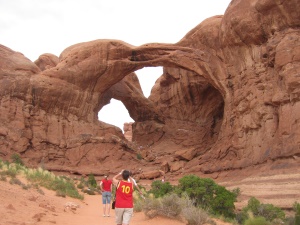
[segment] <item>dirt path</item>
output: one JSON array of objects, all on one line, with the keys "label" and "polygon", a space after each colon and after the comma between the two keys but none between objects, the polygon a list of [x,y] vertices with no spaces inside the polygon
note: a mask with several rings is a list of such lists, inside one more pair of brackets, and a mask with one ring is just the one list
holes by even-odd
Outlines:
[{"label": "dirt path", "polygon": [[[85,225],[115,225],[114,214],[114,210],[111,210],[111,217],[102,217],[101,195],[85,195],[84,201],[68,198],[56,197],[55,192],[44,189],[42,194],[33,188],[23,189],[20,185],[10,184],[9,179],[6,181],[0,181],[0,225]],[[236,206],[240,208],[246,205],[249,198],[253,196],[257,198],[263,203],[270,203],[282,207],[287,208],[291,207],[295,201],[300,202],[300,173],[284,174],[268,176],[259,176],[236,180],[232,182],[224,182],[219,184],[226,186],[229,189],[240,188],[241,192],[241,196]],[[167,225],[182,225],[186,223],[178,221],[160,217],[155,218],[151,220],[145,217],[144,213],[135,213],[130,224],[131,225],[148,225],[152,224]],[[75,206],[73,210],[67,207],[67,205]],[[218,220],[217,225],[225,224]]]},{"label": "dirt path", "polygon": [[[43,190],[44,194],[40,194],[37,190],[32,188],[27,190],[22,189],[20,185],[13,185],[6,181],[0,181],[0,197],[1,201],[0,208],[0,225],[69,225],[98,225],[102,224],[109,225],[115,225],[114,210],[111,210],[111,217],[103,217],[102,212],[101,195],[85,195],[84,201],[68,198],[57,197],[54,192],[44,189]],[[152,224],[169,225],[182,225],[186,223],[159,217],[150,220],[145,217],[144,213],[135,213],[130,224],[131,225],[148,225]],[[66,207],[67,205],[75,207],[73,209]]]}]

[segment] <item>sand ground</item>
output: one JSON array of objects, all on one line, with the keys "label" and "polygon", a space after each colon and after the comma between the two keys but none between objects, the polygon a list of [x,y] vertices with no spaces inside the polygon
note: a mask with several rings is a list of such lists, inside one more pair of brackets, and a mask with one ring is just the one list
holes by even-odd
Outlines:
[{"label": "sand ground", "polygon": [[[37,190],[32,188],[25,190],[20,186],[15,184],[13,185],[6,181],[0,181],[0,197],[1,201],[0,208],[0,225],[80,225],[115,225],[114,210],[111,210],[110,217],[103,217],[101,199],[101,195],[84,195],[84,199],[83,201],[67,197],[65,198],[56,196],[55,192],[43,189],[44,194],[40,194]],[[186,224],[183,222],[161,217],[156,217],[152,219],[148,219],[142,211],[138,213],[135,213],[131,221],[130,225],[148,225],[152,224],[167,225],[181,225]],[[218,221],[218,225],[226,224],[224,222]]]},{"label": "sand ground", "polygon": [[[23,189],[20,185],[10,184],[9,179],[6,181],[0,181],[0,225],[49,225],[53,224],[60,225],[115,225],[114,214],[114,210],[111,210],[111,217],[102,217],[102,210],[101,195],[89,195],[85,194],[83,201],[67,197],[65,198],[56,196],[55,192],[43,189],[44,194],[39,193],[37,189],[31,188],[27,190]],[[257,198],[263,203],[270,203],[288,210],[290,210],[295,201],[300,202],[300,173],[295,173],[291,174],[283,174],[264,176],[254,176],[243,179],[218,183],[229,189],[240,188],[241,194],[235,208],[240,209],[246,205],[249,198],[253,196]],[[181,225],[186,223],[161,217],[157,217],[149,220],[142,212],[134,214],[130,225],[148,225],[152,224],[167,225]],[[217,225],[222,225],[227,224],[217,220]]]}]

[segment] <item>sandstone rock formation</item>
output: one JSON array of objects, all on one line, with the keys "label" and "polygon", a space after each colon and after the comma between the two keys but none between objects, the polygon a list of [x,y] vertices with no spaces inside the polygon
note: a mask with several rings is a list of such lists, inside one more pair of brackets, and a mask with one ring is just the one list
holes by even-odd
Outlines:
[{"label": "sandstone rock formation", "polygon": [[[44,165],[48,169],[78,173],[87,173],[102,174],[119,170],[125,166],[142,174],[148,171],[162,170],[173,174],[200,173],[210,174],[247,168],[256,165],[268,164],[270,169],[295,168],[299,162],[300,122],[300,10],[298,6],[299,0],[280,1],[266,0],[232,0],[224,16],[217,16],[206,19],[175,44],[146,44],[138,47],[116,40],[96,40],[71,46],[64,50],[58,58],[50,54],[45,54],[33,63],[22,55],[4,46],[0,46],[0,125],[0,158],[7,158],[14,152],[21,154],[27,164]],[[120,129],[97,120],[97,113],[113,98],[122,101],[135,122],[132,127],[132,142],[126,140]],[[164,66],[164,72],[155,85],[149,98],[144,96],[134,71],[142,67]],[[137,154],[143,156],[142,160],[137,158]]]},{"label": "sandstone rock formation", "polygon": [[123,128],[124,132],[124,136],[127,140],[131,142],[132,140],[132,125],[133,123],[131,122],[129,123],[124,123],[124,127]]}]

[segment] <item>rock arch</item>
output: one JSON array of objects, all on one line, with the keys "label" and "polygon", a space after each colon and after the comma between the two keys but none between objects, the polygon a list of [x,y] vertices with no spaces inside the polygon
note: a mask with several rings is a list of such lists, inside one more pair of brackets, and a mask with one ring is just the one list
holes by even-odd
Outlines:
[{"label": "rock arch", "polygon": [[[73,45],[63,51],[59,58],[52,55],[46,55],[39,60],[50,60],[46,63],[31,62],[19,53],[1,46],[1,84],[1,119],[0,139],[2,148],[0,155],[7,158],[11,152],[19,152],[31,164],[45,163],[49,169],[71,171],[80,173],[91,172],[97,174],[112,171],[130,160],[131,170],[143,167],[157,168],[157,162],[168,162],[173,173],[182,173],[197,172],[210,173],[247,168],[256,165],[265,165],[269,168],[277,168],[284,166],[291,168],[297,164],[299,136],[299,38],[300,14],[297,0],[278,2],[251,0],[235,0],[229,6],[224,16],[218,16],[207,19],[192,30],[176,44],[146,44],[138,47],[116,40],[99,40]],[[97,121],[97,112],[108,102],[111,97],[122,101],[135,121],[133,132],[133,143],[127,142],[119,129]],[[164,66],[164,74],[156,84],[154,94],[147,99],[140,94],[134,71],[147,66]],[[142,154],[146,161],[136,160],[136,146],[143,146]],[[100,164],[102,169],[96,169]]]}]

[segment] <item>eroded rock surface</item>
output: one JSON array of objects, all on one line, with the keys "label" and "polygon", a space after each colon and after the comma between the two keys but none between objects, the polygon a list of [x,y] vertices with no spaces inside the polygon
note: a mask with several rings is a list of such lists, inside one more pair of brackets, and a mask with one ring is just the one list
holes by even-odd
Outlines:
[{"label": "eroded rock surface", "polygon": [[[223,16],[211,17],[201,23],[175,44],[146,44],[138,47],[116,40],[96,40],[71,46],[64,50],[59,57],[49,54],[44,54],[34,63],[18,53],[4,46],[0,46],[0,146],[0,157],[7,158],[16,151],[28,164],[44,166],[49,169],[83,174],[92,173],[99,175],[120,170],[125,166],[141,175],[162,169],[168,173],[177,175],[191,173],[217,174],[226,171],[233,171],[260,165],[269,165],[269,170],[296,169],[299,162],[300,122],[300,17],[299,0],[280,1],[262,0],[233,0]],[[98,112],[113,98],[122,101],[135,122],[132,126],[132,142],[128,141],[119,129],[111,125],[98,121]],[[164,66],[164,72],[155,85],[149,98],[144,96],[134,71],[149,66]]]}]

